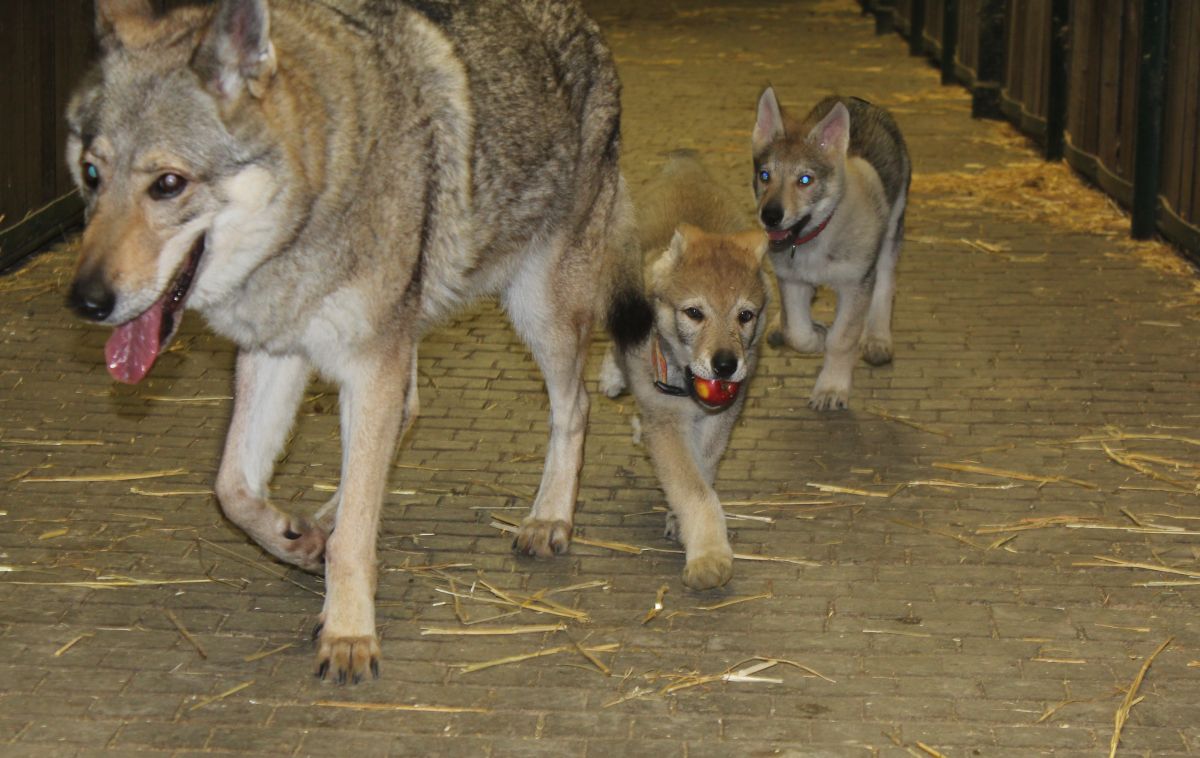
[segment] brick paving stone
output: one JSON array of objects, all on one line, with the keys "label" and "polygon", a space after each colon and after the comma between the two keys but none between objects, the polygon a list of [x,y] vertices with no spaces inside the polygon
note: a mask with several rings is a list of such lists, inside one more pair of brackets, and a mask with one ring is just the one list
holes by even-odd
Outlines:
[{"label": "brick paving stone", "polygon": [[[697,594],[680,585],[682,559],[662,537],[663,498],[643,450],[631,443],[632,400],[593,396],[577,523],[580,536],[653,548],[639,555],[579,544],[552,562],[517,558],[491,516],[522,517],[540,480],[549,408],[534,364],[493,303],[474,305],[423,342],[418,370],[423,413],[399,450],[382,519],[379,606],[384,678],[352,689],[315,681],[308,635],[320,611],[322,581],[275,564],[224,520],[211,493],[230,407],[233,348],[189,316],[176,344],[141,386],[114,386],[101,366],[105,330],[78,323],[60,305],[72,269],[73,240],[0,280],[0,522],[0,582],[0,756],[41,756],[617,756],[913,756],[918,741],[950,756],[1096,756],[1106,751],[1122,690],[1161,641],[1174,638],[1146,675],[1117,754],[1175,758],[1200,753],[1200,591],[1179,574],[1103,565],[1105,558],[1200,574],[1195,439],[1200,438],[1200,295],[1196,275],[1163,246],[1127,242],[1119,216],[1075,212],[1110,204],[1078,182],[1062,196],[1049,189],[1064,169],[1039,164],[1029,143],[1004,124],[969,119],[970,101],[894,35],[877,37],[852,0],[680,0],[670,3],[586,0],[612,44],[623,79],[623,168],[637,202],[670,149],[695,148],[752,215],[747,168],[756,97],[770,81],[786,106],[805,107],[829,91],[857,94],[892,108],[907,137],[916,167],[896,307],[894,365],[857,368],[850,412],[819,416],[805,406],[820,360],[767,347],[716,483],[732,514],[769,519],[729,521],[736,551],[814,564],[739,561],[728,588]],[[328,501],[340,460],[336,391],[314,380],[272,484],[273,497],[307,513]],[[508,625],[558,620],[485,602],[480,578],[508,592],[534,593],[599,580],[603,583],[550,596],[590,618],[554,635],[423,637],[422,627],[458,625],[448,575],[470,621]],[[667,685],[748,666],[757,655],[790,661],[757,674],[779,682],[716,682],[665,693]],[[467,674],[461,666],[572,644],[617,646],[596,654],[611,676],[572,650]],[[184,473],[134,482],[35,482],[36,477],[173,470]],[[1134,453],[1179,487],[1114,462],[1094,437],[1116,428],[1135,437],[1105,440],[1114,452]],[[1076,481],[1035,482],[937,467],[948,462]],[[126,576],[163,584],[111,589],[77,584]],[[819,492],[817,484],[885,493],[903,484],[890,498]],[[669,587],[660,617],[642,623],[660,585]],[[202,658],[163,611],[169,608],[207,652]],[[588,371],[593,386],[606,340],[596,337]],[[821,294],[817,318],[830,319],[833,297]],[[711,611],[697,606],[761,596]],[[1004,192],[980,189],[1018,175]]]}]

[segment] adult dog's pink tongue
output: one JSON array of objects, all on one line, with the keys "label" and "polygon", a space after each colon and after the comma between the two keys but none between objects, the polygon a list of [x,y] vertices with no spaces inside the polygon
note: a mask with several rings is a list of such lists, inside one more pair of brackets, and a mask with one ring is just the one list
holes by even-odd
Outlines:
[{"label": "adult dog's pink tongue", "polygon": [[113,378],[123,383],[132,384],[138,383],[146,376],[159,354],[161,347],[161,333],[165,300],[165,296],[136,318],[116,328],[106,344],[105,354],[108,371]]},{"label": "adult dog's pink tongue", "polygon": [[770,240],[775,241],[786,239],[791,234],[791,230],[775,231],[770,231],[767,233]]}]

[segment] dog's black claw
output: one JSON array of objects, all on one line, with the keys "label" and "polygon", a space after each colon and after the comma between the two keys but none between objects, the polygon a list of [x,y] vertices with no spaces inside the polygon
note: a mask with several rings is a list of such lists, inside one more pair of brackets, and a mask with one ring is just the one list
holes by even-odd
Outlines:
[{"label": "dog's black claw", "polygon": [[323,622],[318,622],[314,627],[311,634],[311,638],[314,643],[317,642],[323,630]]},{"label": "dog's black claw", "polygon": [[316,672],[316,677],[324,681],[329,669],[329,662],[330,661],[326,660],[321,662]]},{"label": "dog's black claw", "polygon": [[378,659],[372,658],[370,664],[370,668],[374,679],[380,679],[380,665]]},{"label": "dog's black claw", "polygon": [[295,532],[289,528],[284,530],[283,535],[286,539],[291,540],[295,540],[300,538],[302,534]]}]

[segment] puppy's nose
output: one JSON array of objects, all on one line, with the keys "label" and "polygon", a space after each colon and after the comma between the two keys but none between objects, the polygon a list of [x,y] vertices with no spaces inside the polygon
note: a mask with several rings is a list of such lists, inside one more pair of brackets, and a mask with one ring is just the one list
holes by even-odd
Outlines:
[{"label": "puppy's nose", "polygon": [[731,376],[737,371],[739,363],[737,356],[730,351],[726,350],[722,350],[715,353],[711,361],[711,365],[714,372],[718,378],[725,379]]},{"label": "puppy's nose", "polygon": [[775,228],[782,221],[784,214],[782,206],[776,203],[772,203],[764,206],[760,213],[761,220],[764,226],[768,228]]},{"label": "puppy's nose", "polygon": [[115,306],[116,296],[100,276],[88,276],[76,279],[67,298],[67,305],[76,313],[83,318],[95,321],[101,321],[107,318],[112,312]]}]

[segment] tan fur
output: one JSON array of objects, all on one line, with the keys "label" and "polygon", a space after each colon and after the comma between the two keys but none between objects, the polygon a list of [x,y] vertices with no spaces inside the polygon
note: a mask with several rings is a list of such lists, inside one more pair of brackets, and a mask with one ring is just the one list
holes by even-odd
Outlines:
[{"label": "tan fur", "polygon": [[[680,224],[668,248],[647,265],[647,289],[655,310],[655,326],[650,339],[622,351],[609,349],[601,375],[601,391],[613,398],[629,387],[639,404],[641,434],[668,503],[667,535],[683,543],[687,559],[681,580],[694,590],[722,586],[731,579],[733,555],[718,494],[713,487],[717,467],[745,401],[747,384],[757,366],[758,340],[763,330],[761,317],[767,305],[768,285],[762,266],[766,240],[760,231],[716,235],[686,223]],[[744,383],[732,404],[719,410],[707,408],[691,397],[667,395],[656,388],[652,355],[655,338],[678,367],[687,366],[699,378],[715,378],[712,359],[721,350],[737,357],[738,367],[730,379]],[[679,209],[673,194],[656,213]],[[698,308],[705,318],[697,322],[685,312],[690,308]],[[704,219],[688,214],[687,219],[703,223]],[[748,312],[754,316],[749,321],[739,316]],[[687,208],[714,207],[688,203]]]}]

